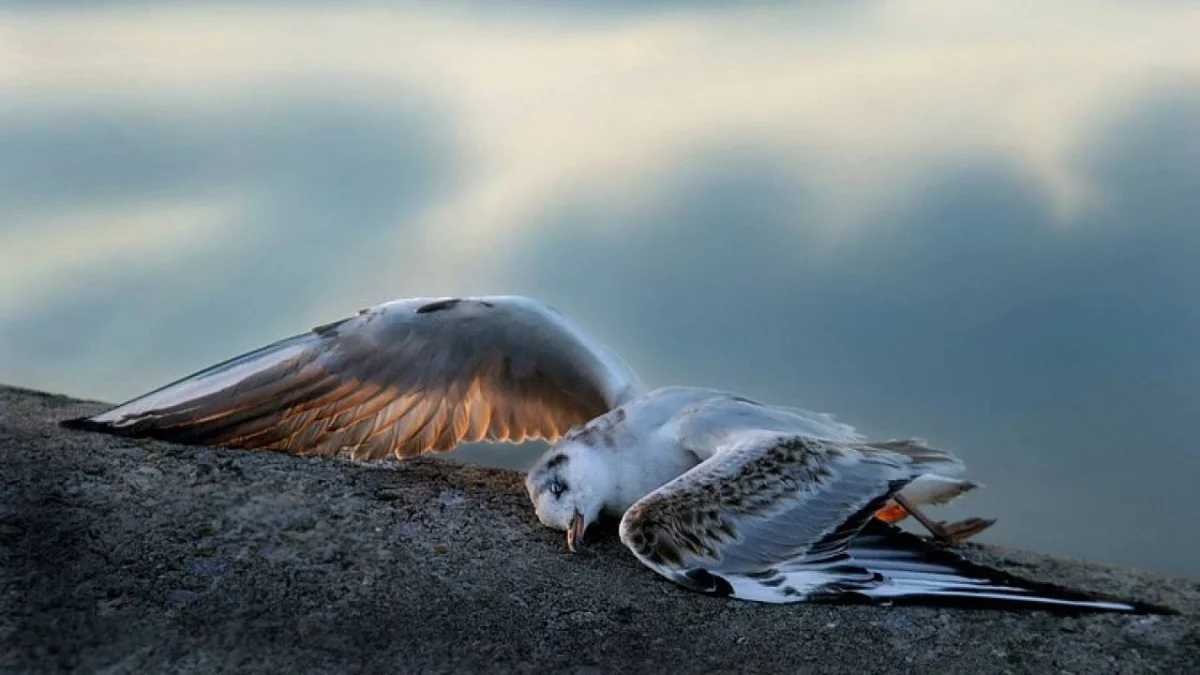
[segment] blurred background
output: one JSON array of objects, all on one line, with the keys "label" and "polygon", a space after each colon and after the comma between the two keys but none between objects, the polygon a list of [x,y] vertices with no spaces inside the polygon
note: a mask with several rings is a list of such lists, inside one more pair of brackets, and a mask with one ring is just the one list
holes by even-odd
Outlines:
[{"label": "blurred background", "polygon": [[[650,384],[713,385],[766,401],[830,412],[877,438],[918,435],[959,453],[986,488],[938,516],[998,516],[984,541],[1200,577],[1200,537],[1191,517],[1200,464],[1200,7],[1184,2],[918,0],[784,3],[650,2],[352,2],[9,2],[0,9],[0,381],[114,403],[251,348],[398,296],[520,293],[546,300],[625,356]],[[540,449],[500,446],[459,450],[457,457],[525,468]]]}]

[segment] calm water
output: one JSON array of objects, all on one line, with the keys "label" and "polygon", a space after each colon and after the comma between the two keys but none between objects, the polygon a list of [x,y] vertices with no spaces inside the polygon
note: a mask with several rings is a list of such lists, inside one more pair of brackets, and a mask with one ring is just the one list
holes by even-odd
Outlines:
[{"label": "calm water", "polygon": [[[546,299],[624,354],[649,383],[721,386],[758,399],[828,411],[878,437],[919,435],[959,453],[986,488],[943,514],[998,516],[987,541],[1200,577],[1200,539],[1189,522],[1200,466],[1200,221],[1200,51],[1200,14],[1184,2],[1137,7],[1069,2],[1051,18],[1021,3],[864,3],[849,9],[660,4],[587,13],[527,2],[501,14],[478,3],[325,10],[310,3],[265,2],[236,8],[184,2],[158,11],[138,4],[77,2],[51,13],[17,2],[0,17],[0,382],[119,401],[234,354],[396,296],[518,292]],[[457,455],[501,466],[527,467],[539,448],[468,448]]]}]

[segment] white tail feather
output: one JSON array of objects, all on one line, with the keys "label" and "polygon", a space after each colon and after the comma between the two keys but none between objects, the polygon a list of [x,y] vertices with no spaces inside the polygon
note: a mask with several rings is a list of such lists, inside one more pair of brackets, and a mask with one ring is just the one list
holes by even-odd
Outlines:
[{"label": "white tail feather", "polygon": [[972,481],[948,477],[933,473],[926,473],[916,478],[899,491],[900,495],[916,506],[935,505],[944,505],[956,499],[969,491],[982,487],[982,484]]}]

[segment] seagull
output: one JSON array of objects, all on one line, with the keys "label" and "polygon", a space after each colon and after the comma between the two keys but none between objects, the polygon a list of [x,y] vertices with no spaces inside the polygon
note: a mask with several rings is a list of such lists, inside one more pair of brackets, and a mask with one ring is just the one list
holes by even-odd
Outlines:
[{"label": "seagull", "polygon": [[874,442],[828,414],[765,404],[715,389],[685,387],[648,388],[627,363],[556,310],[531,297],[499,296],[410,298],[386,302],[219,363],[95,415],[61,421],[66,428],[165,441],[367,461],[449,451],[463,442],[541,440],[553,444],[527,473],[525,485],[540,523],[566,533],[567,549],[578,551],[588,527],[604,516],[619,518],[620,541],[649,569],[691,591],[761,602],[954,603],[1136,612],[1141,606],[1026,581],[974,564],[946,548],[901,530],[894,523],[910,514],[942,542],[957,542],[977,534],[995,521],[976,518],[950,524],[932,521],[919,507],[949,501],[979,485],[953,477],[965,469],[960,459],[917,438]]}]

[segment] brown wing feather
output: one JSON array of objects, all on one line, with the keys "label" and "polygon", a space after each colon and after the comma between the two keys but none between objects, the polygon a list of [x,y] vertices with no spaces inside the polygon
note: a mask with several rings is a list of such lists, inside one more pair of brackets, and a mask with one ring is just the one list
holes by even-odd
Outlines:
[{"label": "brown wing feather", "polygon": [[853,446],[800,436],[766,433],[730,445],[727,449],[634,504],[624,515],[621,525],[621,539],[642,560],[652,566],[679,568],[692,564],[723,571],[763,569],[806,552],[870,504],[880,503],[917,474],[903,456],[863,445]]},{"label": "brown wing feather", "polygon": [[[385,305],[209,368],[102,414],[64,423],[68,426],[169,441],[370,460],[450,450],[460,443],[483,440],[517,442],[528,439],[556,440],[571,428],[602,414],[642,387],[628,368],[575,331],[562,318],[527,300],[490,299],[473,301],[401,301]],[[245,376],[229,375],[240,367],[248,370]],[[206,381],[223,385],[203,390]]]}]

